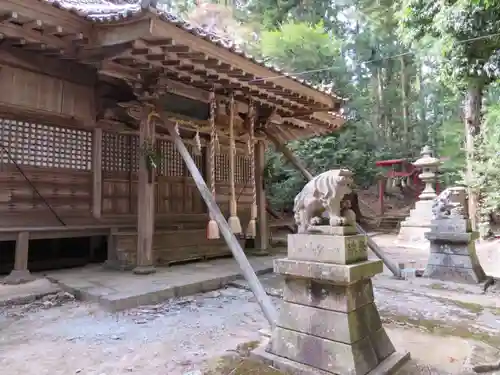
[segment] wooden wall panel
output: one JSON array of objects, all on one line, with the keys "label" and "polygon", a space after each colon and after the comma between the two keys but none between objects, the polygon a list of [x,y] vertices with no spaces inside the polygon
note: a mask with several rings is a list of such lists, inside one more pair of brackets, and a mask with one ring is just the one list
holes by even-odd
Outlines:
[{"label": "wooden wall panel", "polygon": [[94,92],[93,86],[85,86],[65,81],[58,78],[22,69],[9,66],[4,66],[0,68],[0,84],[2,88],[0,92],[0,102],[7,104],[24,107],[28,109],[40,110],[62,115],[71,116],[80,119],[88,126],[92,126],[95,121]]},{"label": "wooden wall panel", "polygon": [[[35,221],[37,215],[41,215],[38,220],[43,224],[43,215],[53,216],[44,200],[59,214],[74,216],[90,216],[92,184],[91,160],[92,156],[92,133],[84,129],[64,128],[47,124],[10,120],[0,118],[0,177],[0,218],[4,218],[2,222],[8,225],[7,218],[9,214],[18,214],[23,215],[27,223]],[[35,188],[40,194],[36,193]]]},{"label": "wooden wall panel", "polygon": [[[103,135],[103,215],[131,214],[137,212],[137,176],[140,154],[138,136],[131,134],[122,134],[105,131]],[[156,188],[156,211],[157,215],[182,214],[204,214],[206,210],[205,205],[181,157],[170,140],[165,138],[157,139],[156,147],[160,155],[159,165],[157,169]],[[191,145],[186,145],[190,150],[200,170],[203,164],[203,159],[201,155],[195,152]]]}]

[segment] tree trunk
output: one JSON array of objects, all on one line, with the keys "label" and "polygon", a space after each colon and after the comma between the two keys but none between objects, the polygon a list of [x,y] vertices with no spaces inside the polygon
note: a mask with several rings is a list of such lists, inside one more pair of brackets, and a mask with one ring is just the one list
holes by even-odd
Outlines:
[{"label": "tree trunk", "polygon": [[[472,181],[473,177],[473,167],[472,162],[474,157],[475,145],[475,137],[480,133],[481,123],[481,112],[483,89],[484,86],[481,82],[473,81],[469,83],[465,100],[464,113],[466,142],[466,151],[467,161],[466,176],[469,185]],[[478,192],[469,187],[469,214],[472,224],[473,231],[477,229],[478,217]]]},{"label": "tree trunk", "polygon": [[409,89],[408,84],[407,73],[406,60],[404,55],[400,58],[401,64],[401,88],[402,106],[403,128],[404,145],[408,147],[409,145],[409,119],[408,96]]},{"label": "tree trunk", "polygon": [[384,102],[383,87],[381,67],[377,67],[376,71],[377,87],[377,110],[379,126],[385,138],[385,141],[388,141],[388,130],[385,117],[384,108]]}]

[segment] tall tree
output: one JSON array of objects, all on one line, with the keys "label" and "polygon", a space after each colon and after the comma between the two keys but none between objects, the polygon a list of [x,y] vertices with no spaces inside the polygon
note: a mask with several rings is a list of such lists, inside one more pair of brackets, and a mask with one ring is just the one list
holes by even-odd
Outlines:
[{"label": "tall tree", "polygon": [[[470,185],[473,173],[472,166],[472,160],[474,156],[474,138],[480,133],[482,98],[484,90],[500,73],[499,67],[500,61],[500,14],[497,7],[500,3],[498,0],[451,0],[445,1],[425,0],[404,0],[401,16],[402,35],[409,44],[416,41],[433,53],[432,55],[438,63],[441,74],[447,78],[449,82],[465,90],[464,111],[467,158],[467,178]],[[470,213],[475,225],[477,218],[477,193],[470,189]]]}]

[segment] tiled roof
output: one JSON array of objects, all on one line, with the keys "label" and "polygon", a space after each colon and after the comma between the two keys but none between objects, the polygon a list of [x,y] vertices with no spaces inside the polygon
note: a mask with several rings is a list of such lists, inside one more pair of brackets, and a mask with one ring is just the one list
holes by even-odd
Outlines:
[{"label": "tiled roof", "polygon": [[[316,85],[306,80],[301,79],[265,61],[258,59],[247,53],[233,40],[215,34],[214,32],[188,22],[177,15],[170,11],[159,3],[155,10],[163,20],[172,24],[192,34],[209,41],[233,53],[243,57],[254,63],[265,67],[275,73],[277,77],[282,76],[292,79],[308,87],[341,100],[347,100],[339,96],[333,91],[333,84]],[[142,10],[140,4],[140,0],[39,0],[46,1],[58,7],[70,10],[95,22],[101,23],[106,22],[117,22],[139,14]],[[257,77],[261,79],[269,78],[271,77]]]}]

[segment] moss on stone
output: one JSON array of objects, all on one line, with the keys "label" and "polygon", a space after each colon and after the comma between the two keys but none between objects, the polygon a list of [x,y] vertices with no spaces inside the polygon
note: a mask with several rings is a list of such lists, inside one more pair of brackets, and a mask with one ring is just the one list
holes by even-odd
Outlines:
[{"label": "moss on stone", "polygon": [[433,283],[429,285],[429,288],[437,290],[444,290],[448,289],[442,284],[438,283]]},{"label": "moss on stone", "polygon": [[442,321],[436,320],[411,318],[406,316],[402,316],[394,314],[381,319],[387,323],[393,323],[416,327],[423,329],[430,333],[442,336],[454,336],[466,339],[481,341],[495,347],[500,347],[500,337],[487,334],[489,333],[474,331],[467,326],[455,325],[445,325]]},{"label": "moss on stone", "polygon": [[262,363],[248,358],[243,358],[236,355],[228,356],[221,357],[215,367],[205,372],[204,375],[225,375],[229,374],[234,375],[283,375],[287,374]]}]

